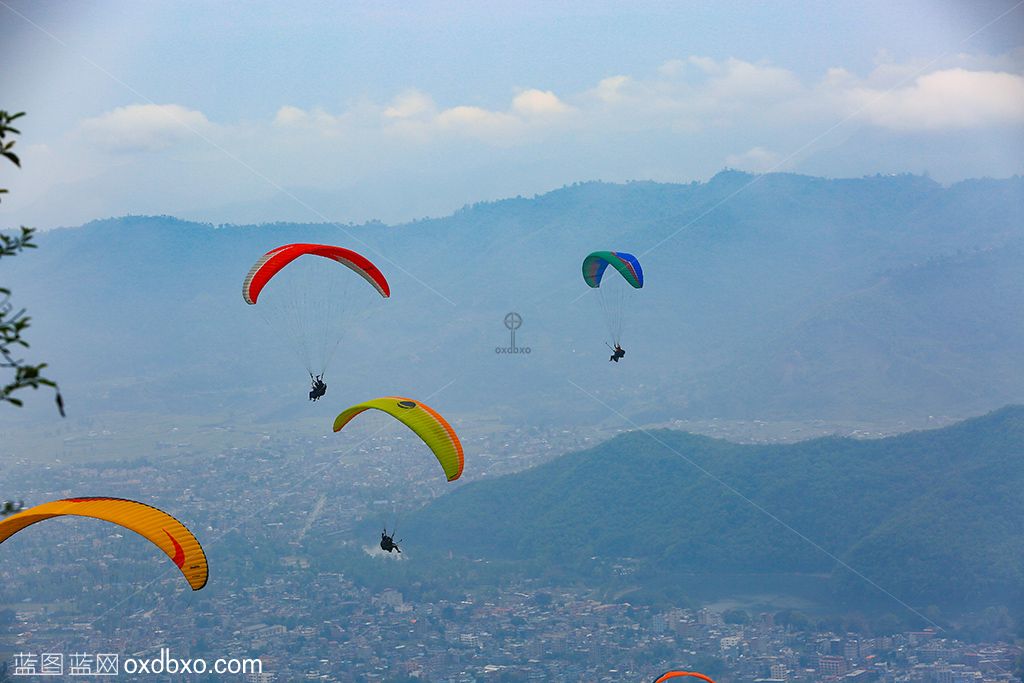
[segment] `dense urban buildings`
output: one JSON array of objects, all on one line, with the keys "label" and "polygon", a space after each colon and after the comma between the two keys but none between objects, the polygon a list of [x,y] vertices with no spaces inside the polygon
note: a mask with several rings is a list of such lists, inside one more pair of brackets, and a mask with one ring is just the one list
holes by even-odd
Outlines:
[{"label": "dense urban buildings", "polygon": [[[934,630],[890,633],[880,637],[828,632],[781,622],[771,611],[630,604],[628,594],[613,600],[587,587],[518,576],[489,585],[451,583],[441,592],[417,580],[387,579],[388,571],[418,562],[415,538],[401,557],[381,554],[363,524],[402,513],[394,508],[415,509],[447,490],[429,457],[399,430],[340,439],[258,433],[236,436],[243,445],[226,447],[211,457],[192,444],[168,440],[153,445],[155,456],[136,461],[71,465],[47,472],[24,462],[25,496],[30,502],[99,492],[154,502],[188,523],[204,544],[211,563],[210,586],[193,594],[167,559],[142,540],[96,520],[53,520],[7,541],[0,571],[0,654],[8,663],[8,676],[29,657],[59,652],[69,668],[74,656],[116,653],[120,657],[156,657],[164,647],[176,659],[259,658],[262,671],[245,675],[248,681],[552,681],[650,681],[669,668],[703,669],[718,680],[805,683],[1014,683],[1020,649],[1008,643],[959,643]],[[471,436],[467,445],[475,454],[473,479],[528,468],[588,441],[568,431],[538,430]],[[608,559],[611,571],[629,573],[629,562]],[[513,444],[518,458],[497,457]]]}]

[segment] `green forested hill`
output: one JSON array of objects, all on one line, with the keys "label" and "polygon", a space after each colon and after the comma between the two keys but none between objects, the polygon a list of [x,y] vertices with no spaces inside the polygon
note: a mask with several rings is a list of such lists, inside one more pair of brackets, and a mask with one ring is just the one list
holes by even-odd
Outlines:
[{"label": "green forested hill", "polygon": [[1013,600],[1024,578],[1024,407],[1011,407],[946,428],[869,441],[828,438],[787,445],[740,445],[672,431],[631,432],[587,451],[574,453],[523,473],[470,484],[421,511],[411,532],[422,545],[434,545],[473,557],[531,560],[576,567],[593,556],[634,558],[665,572],[755,575],[830,573],[839,598],[854,600],[879,598],[879,591],[841,565],[845,563],[900,598],[914,604],[973,605]]}]

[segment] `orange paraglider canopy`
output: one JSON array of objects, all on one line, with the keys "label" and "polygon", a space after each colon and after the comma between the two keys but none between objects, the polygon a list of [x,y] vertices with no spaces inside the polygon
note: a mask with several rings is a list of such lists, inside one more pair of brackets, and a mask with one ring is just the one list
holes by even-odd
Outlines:
[{"label": "orange paraglider canopy", "polygon": [[94,518],[116,524],[139,534],[154,544],[169,557],[184,576],[193,590],[199,590],[206,585],[208,577],[208,567],[205,555],[197,539],[182,523],[161,510],[145,504],[125,499],[97,497],[67,499],[49,502],[27,509],[0,521],[0,544],[16,533],[31,525],[51,518],[63,516],[77,516]]},{"label": "orange paraglider canopy", "polygon": [[664,682],[674,678],[687,677],[694,677],[702,680],[708,683],[716,683],[711,678],[703,674],[697,672],[679,671],[669,671],[658,678],[654,683],[664,683]]}]

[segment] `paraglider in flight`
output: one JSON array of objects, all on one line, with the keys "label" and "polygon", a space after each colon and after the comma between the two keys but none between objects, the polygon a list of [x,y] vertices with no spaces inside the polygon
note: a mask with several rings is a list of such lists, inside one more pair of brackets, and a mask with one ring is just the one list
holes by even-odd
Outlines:
[{"label": "paraglider in flight", "polygon": [[[351,250],[331,245],[297,243],[280,246],[268,252],[253,265],[243,282],[243,299],[258,311],[278,337],[284,339],[299,356],[313,382],[309,399],[315,402],[327,392],[323,376],[341,341],[344,331],[356,322],[359,314],[371,310],[376,294],[385,299],[390,297],[390,286],[381,271],[367,258]],[[368,289],[349,273],[336,267],[340,263],[372,287]],[[322,257],[307,259],[302,256]]]},{"label": "paraglider in flight", "polygon": [[[440,464],[448,480],[452,482],[461,476],[464,465],[464,453],[460,440],[451,426],[442,416],[425,404],[408,398],[392,396],[374,399],[348,408],[338,415],[334,422],[333,429],[337,433],[356,416],[369,409],[379,410],[390,415],[410,428],[429,447]],[[386,526],[381,536],[380,548],[390,553],[393,549],[401,552],[393,539],[394,531],[388,536]]]},{"label": "paraglider in flight", "polygon": [[[587,285],[596,291],[610,338],[611,344],[606,344],[612,349],[613,353],[609,360],[617,363],[624,357],[625,352],[621,344],[625,316],[630,300],[635,292],[643,287],[644,279],[642,267],[636,257],[625,252],[595,251],[585,258],[582,265],[583,278]],[[613,276],[605,277],[609,264],[616,272]]]},{"label": "paraglider in flight", "polygon": [[315,402],[324,396],[327,389],[327,385],[323,380],[321,375],[313,377],[311,373],[312,385],[311,390],[309,393],[309,399]]},{"label": "paraglider in flight", "polygon": [[715,683],[711,678],[701,673],[684,671],[668,671],[657,679],[656,679],[655,683],[664,683],[670,679],[686,677],[694,677],[702,680],[708,683]]},{"label": "paraglider in flight", "polygon": [[208,578],[207,559],[197,539],[183,524],[163,511],[145,504],[125,499],[99,497],[66,499],[45,503],[22,511],[0,521],[0,543],[30,525],[55,517],[68,515],[95,518],[113,523],[137,533],[150,541],[171,558],[193,590],[199,590],[206,585]]},{"label": "paraglider in flight", "polygon": [[356,416],[369,409],[375,409],[387,413],[407,426],[425,442],[441,465],[448,480],[452,482],[461,476],[464,464],[464,454],[462,445],[452,427],[441,415],[425,404],[408,398],[391,396],[374,399],[348,408],[338,415],[334,422],[333,429],[337,433]]},{"label": "paraglider in flight", "polygon": [[17,503],[10,501],[3,501],[2,505],[0,505],[0,517],[2,517],[19,512],[24,509],[24,502],[19,500]]},{"label": "paraglider in flight", "polygon": [[380,545],[381,549],[389,553],[396,551],[401,555],[401,551],[396,542],[393,540],[394,530],[392,531],[392,535],[388,535],[386,528],[382,531]]}]

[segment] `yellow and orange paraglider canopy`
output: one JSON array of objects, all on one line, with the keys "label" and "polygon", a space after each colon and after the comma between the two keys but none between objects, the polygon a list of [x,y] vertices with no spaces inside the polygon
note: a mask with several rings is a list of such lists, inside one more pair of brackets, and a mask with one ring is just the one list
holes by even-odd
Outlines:
[{"label": "yellow and orange paraglider canopy", "polygon": [[94,518],[114,523],[139,534],[150,541],[171,558],[193,589],[197,591],[206,585],[208,578],[208,566],[204,551],[195,536],[179,521],[157,508],[141,503],[124,499],[101,497],[67,499],[49,502],[25,510],[0,521],[0,543],[30,525],[55,517],[68,515]]},{"label": "yellow and orange paraglider canopy", "polygon": [[453,428],[442,416],[425,404],[408,398],[392,396],[375,399],[349,407],[337,416],[332,429],[337,433],[354,417],[369,409],[380,410],[392,416],[406,425],[424,441],[434,454],[441,465],[449,481],[454,481],[462,474],[464,463],[464,454],[462,446]]}]

